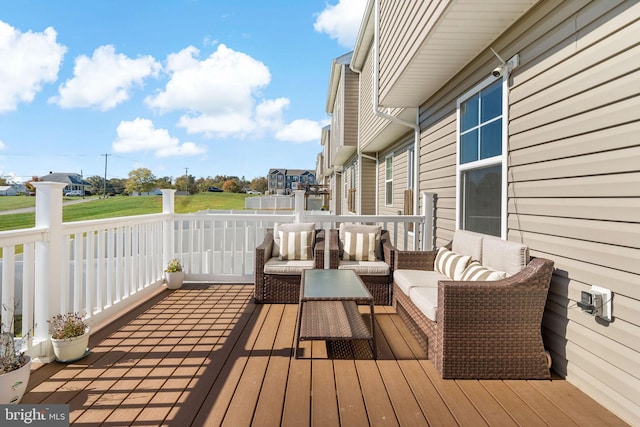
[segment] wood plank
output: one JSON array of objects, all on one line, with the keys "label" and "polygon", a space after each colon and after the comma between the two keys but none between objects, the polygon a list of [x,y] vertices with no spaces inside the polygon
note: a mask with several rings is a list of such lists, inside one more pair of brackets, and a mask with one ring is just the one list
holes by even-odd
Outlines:
[{"label": "wood plank", "polygon": [[396,361],[388,361],[379,364],[379,369],[387,392],[398,419],[399,424],[404,425],[426,425],[427,421],[410,388]]},{"label": "wood plank", "polygon": [[548,424],[532,409],[511,389],[502,380],[487,380],[480,382],[486,391],[489,391],[494,398],[505,410],[510,417],[519,425],[526,425],[531,427],[538,426],[547,426]]},{"label": "wood plank", "polygon": [[334,378],[333,362],[330,360],[315,359],[311,361],[311,394],[312,398],[311,407],[311,423],[314,427],[319,426],[334,426],[339,424],[339,420],[336,391],[336,386]]},{"label": "wood plank", "polygon": [[399,425],[389,397],[386,393],[383,380],[378,369],[378,363],[383,363],[367,360],[358,360],[355,362],[369,419],[369,424],[379,426],[395,426]]},{"label": "wood plank", "polygon": [[427,420],[429,425],[456,425],[455,419],[448,408],[422,368],[417,360],[400,360],[398,363],[409,385],[414,396]]},{"label": "wood plank", "polygon": [[340,425],[347,426],[354,426],[362,423],[362,421],[367,419],[367,415],[354,361],[350,360],[336,360],[333,362],[335,373],[336,391],[338,402]]},{"label": "wood plank", "polygon": [[555,405],[545,399],[538,389],[534,385],[537,381],[508,380],[503,382],[514,391],[531,408],[535,411],[537,415],[543,419],[550,425],[555,424],[569,427],[572,426],[578,426],[578,424],[573,420],[563,411]]},{"label": "wood plank", "polygon": [[482,417],[490,425],[502,425],[500,426],[518,425],[500,405],[486,390],[479,381],[473,380],[455,380],[458,385],[473,405],[475,406]]},{"label": "wood plank", "polygon": [[[292,358],[290,361],[286,393],[282,418],[282,427],[304,427],[310,425],[311,403],[311,359],[298,359]],[[305,343],[310,345],[310,342]]]},{"label": "wood plank", "polygon": [[283,305],[270,305],[265,320],[257,334],[254,346],[249,352],[245,351],[241,359],[234,363],[241,364],[245,361],[245,366],[223,421],[222,426],[250,426],[258,399],[269,360],[268,356],[271,352],[275,339],[283,310]]},{"label": "wood plank", "polygon": [[487,423],[462,390],[459,385],[455,380],[446,380],[441,378],[431,361],[427,360],[419,360],[420,364],[432,383],[439,391],[440,395],[459,425],[487,426]]},{"label": "wood plank", "polygon": [[280,425],[283,411],[286,390],[290,359],[293,353],[294,332],[297,313],[297,309],[296,305],[284,305],[281,321],[269,360],[269,362],[253,419],[252,425],[257,426],[271,426],[275,427]]}]

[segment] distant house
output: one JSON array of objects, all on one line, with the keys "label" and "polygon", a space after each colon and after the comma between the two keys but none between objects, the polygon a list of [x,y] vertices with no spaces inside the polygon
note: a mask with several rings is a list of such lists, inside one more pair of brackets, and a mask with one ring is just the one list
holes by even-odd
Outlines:
[{"label": "distant house", "polygon": [[50,172],[49,174],[38,178],[42,181],[49,182],[58,182],[68,184],[63,190],[63,194],[64,193],[75,190],[86,191],[84,190],[92,185],[83,179],[82,176],[76,173],[58,173]]},{"label": "distant house", "polygon": [[282,195],[287,194],[291,194],[293,190],[300,189],[306,189],[310,185],[317,185],[315,171],[310,170],[292,169],[270,169],[267,179],[268,179],[268,194],[278,194]]},{"label": "distant house", "polygon": [[10,186],[0,186],[0,196],[13,196],[17,195],[17,192],[15,188],[9,185]]}]

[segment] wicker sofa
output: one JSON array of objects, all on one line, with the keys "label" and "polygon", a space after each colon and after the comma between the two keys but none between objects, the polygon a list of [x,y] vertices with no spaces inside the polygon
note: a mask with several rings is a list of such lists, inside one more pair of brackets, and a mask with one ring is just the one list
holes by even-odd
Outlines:
[{"label": "wicker sofa", "polygon": [[[393,303],[398,313],[426,352],[443,378],[506,379],[550,379],[550,361],[544,347],[541,334],[542,317],[553,270],[553,262],[542,258],[529,258],[528,248],[523,245],[489,236],[458,230],[449,245],[436,251],[396,251],[393,291]],[[493,281],[468,280],[471,275],[469,264],[470,259],[480,261],[472,264],[479,272],[496,276]],[[445,255],[461,255],[455,259],[467,265],[461,274],[459,264],[442,262]],[[445,273],[460,275],[455,281]]]},{"label": "wicker sofa", "polygon": [[273,229],[267,229],[263,242],[255,249],[254,288],[254,298],[256,303],[298,303],[299,299],[301,275],[303,269],[324,269],[325,259],[325,231],[314,229],[313,258],[309,260],[282,260],[280,254],[279,239],[276,238],[280,229],[300,230],[311,227],[316,227],[312,224],[287,224],[280,225],[276,224]]},{"label": "wicker sofa", "polygon": [[[329,269],[350,269],[356,272],[374,298],[374,305],[392,305],[393,269],[396,250],[391,242],[389,232],[378,226],[351,224],[341,224],[339,229],[329,230],[328,244],[329,248]],[[376,234],[375,260],[346,260],[344,254],[345,234],[350,233],[372,233]]]}]

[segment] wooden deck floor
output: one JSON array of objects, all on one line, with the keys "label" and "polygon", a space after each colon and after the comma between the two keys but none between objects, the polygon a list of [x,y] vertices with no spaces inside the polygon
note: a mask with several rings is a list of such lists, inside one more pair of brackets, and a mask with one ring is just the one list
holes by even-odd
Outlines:
[{"label": "wooden deck floor", "polygon": [[251,302],[252,286],[193,284],[176,291],[164,291],[132,312],[92,335],[90,355],[78,362],[66,365],[55,362],[41,367],[32,373],[28,392],[21,403],[69,403],[72,425],[134,426],[249,426],[338,426],[396,425],[415,426],[549,425],[553,426],[626,425],[622,421],[564,380],[540,381],[506,381],[442,380],[417,345],[391,307],[376,307],[378,361],[373,361],[366,345],[356,345],[354,354],[327,347],[324,342],[303,342],[303,359],[292,358],[297,305],[256,305]]}]

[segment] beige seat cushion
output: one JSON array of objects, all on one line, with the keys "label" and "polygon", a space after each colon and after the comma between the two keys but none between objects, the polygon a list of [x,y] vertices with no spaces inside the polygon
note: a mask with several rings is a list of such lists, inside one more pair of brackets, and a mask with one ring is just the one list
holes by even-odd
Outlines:
[{"label": "beige seat cushion", "polygon": [[393,277],[394,281],[403,292],[408,295],[411,288],[418,287],[430,287],[437,288],[439,280],[450,280],[449,278],[440,273],[434,271],[414,270],[395,270]]},{"label": "beige seat cushion", "polygon": [[312,269],[314,268],[314,260],[292,260],[286,261],[280,260],[276,257],[272,257],[264,264],[264,273],[267,274],[292,275],[301,275],[303,270]]},{"label": "beige seat cushion", "polygon": [[415,287],[410,289],[409,296],[410,299],[421,312],[428,318],[433,321],[437,321],[438,290],[438,288],[426,287]]},{"label": "beige seat cushion", "polygon": [[390,273],[390,266],[383,261],[347,261],[341,260],[338,266],[338,269],[345,270],[354,270],[358,275],[381,276],[388,276]]}]

